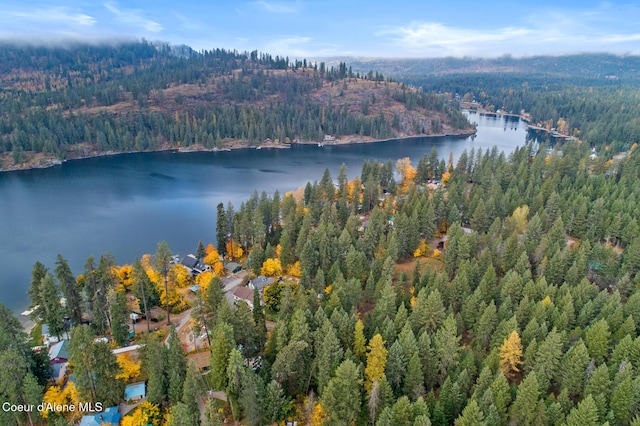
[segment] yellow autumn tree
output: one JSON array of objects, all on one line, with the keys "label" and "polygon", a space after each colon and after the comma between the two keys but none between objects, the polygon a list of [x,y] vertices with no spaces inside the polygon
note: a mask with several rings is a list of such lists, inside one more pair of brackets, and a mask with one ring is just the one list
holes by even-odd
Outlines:
[{"label": "yellow autumn tree", "polygon": [[215,275],[213,272],[205,271],[197,276],[195,279],[195,283],[199,286],[199,290],[204,293],[207,289],[211,280]]},{"label": "yellow autumn tree", "polygon": [[130,265],[124,265],[117,269],[117,274],[121,285],[123,286],[125,290],[129,289],[133,283],[132,266]]},{"label": "yellow autumn tree", "polygon": [[358,319],[355,326],[354,332],[354,336],[353,353],[358,359],[362,359],[364,357],[366,350],[366,339],[364,335],[364,326],[362,320]]},{"label": "yellow autumn tree", "polygon": [[287,275],[298,278],[302,277],[301,276],[301,271],[300,262],[296,261],[293,265],[289,265],[287,269]]},{"label": "yellow autumn tree", "polygon": [[511,219],[514,225],[515,229],[519,234],[523,233],[527,224],[529,212],[529,208],[526,204],[521,206],[517,207],[511,217]]},{"label": "yellow autumn tree", "polygon": [[182,265],[177,264],[172,266],[171,270],[173,275],[175,279],[175,283],[178,288],[185,288],[192,285],[192,278],[188,270]]},{"label": "yellow autumn tree", "polygon": [[397,172],[401,175],[401,181],[400,188],[401,192],[406,192],[411,184],[414,180],[417,173],[416,169],[411,165],[411,161],[409,157],[405,157],[397,160],[396,167]]},{"label": "yellow autumn tree", "polygon": [[325,412],[324,411],[320,402],[316,404],[315,405],[312,411],[311,416],[310,423],[309,421],[310,426],[322,426],[324,423],[325,418],[327,417]]},{"label": "yellow autumn tree", "polygon": [[163,278],[162,274],[153,267],[153,263],[151,259],[151,255],[147,254],[144,254],[141,259],[141,264],[145,272],[151,281],[158,286],[163,286]]},{"label": "yellow autumn tree", "polygon": [[446,185],[450,179],[451,175],[452,174],[448,171],[445,171],[442,175],[442,179],[441,179],[443,184]]},{"label": "yellow autumn tree", "polygon": [[162,416],[158,406],[147,401],[144,401],[132,414],[124,417],[121,424],[123,426],[145,426],[149,424],[157,425],[162,423]]},{"label": "yellow autumn tree", "polygon": [[203,262],[213,267],[216,263],[220,263],[220,257],[218,252],[214,246],[212,245],[214,244],[208,244],[205,249],[205,256],[203,260]]},{"label": "yellow autumn tree", "polygon": [[368,347],[367,360],[365,370],[365,375],[366,379],[365,386],[366,391],[370,392],[374,382],[378,381],[383,377],[387,360],[388,350],[385,348],[384,343],[380,334],[376,334],[370,341]]},{"label": "yellow autumn tree", "polygon": [[278,276],[282,274],[282,267],[279,259],[274,259],[270,258],[265,260],[260,271],[262,275],[273,277]]},{"label": "yellow autumn tree", "polygon": [[123,379],[125,382],[130,383],[137,381],[141,378],[141,369],[140,364],[131,359],[127,352],[123,354],[117,356],[117,361],[121,371],[116,377],[116,379]]},{"label": "yellow autumn tree", "polygon": [[[55,385],[48,388],[43,397],[43,402],[58,405],[72,405],[77,406],[79,399],[79,394],[73,382],[68,382],[65,388],[63,389]],[[78,413],[70,412],[65,413],[65,418],[69,421],[73,421],[75,416],[78,416]],[[41,412],[42,417],[46,419],[48,415],[48,411]]]},{"label": "yellow autumn tree", "polygon": [[519,334],[514,330],[504,342],[500,349],[500,368],[505,377],[512,379],[516,374],[520,372],[520,367],[522,364],[523,348]]}]

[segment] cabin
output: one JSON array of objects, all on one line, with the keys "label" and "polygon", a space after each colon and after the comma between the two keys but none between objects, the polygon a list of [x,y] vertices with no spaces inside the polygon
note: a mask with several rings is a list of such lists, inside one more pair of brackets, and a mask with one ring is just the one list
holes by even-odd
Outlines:
[{"label": "cabin", "polygon": [[90,426],[113,425],[119,425],[121,417],[117,406],[107,408],[102,412],[83,416],[80,423],[80,426]]},{"label": "cabin", "polygon": [[241,271],[242,270],[242,266],[239,264],[235,262],[229,262],[225,264],[225,271],[226,269],[229,273],[234,274]]}]

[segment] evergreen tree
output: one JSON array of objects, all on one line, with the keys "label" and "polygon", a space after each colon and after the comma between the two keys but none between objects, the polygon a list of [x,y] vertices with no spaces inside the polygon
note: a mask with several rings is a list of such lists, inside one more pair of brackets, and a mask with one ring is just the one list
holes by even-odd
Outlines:
[{"label": "evergreen tree", "polygon": [[328,417],[325,424],[331,425],[336,424],[336,425],[349,424],[357,419],[361,408],[361,398],[360,394],[363,381],[362,381],[360,368],[352,361],[348,359],[341,363],[336,370],[335,377],[331,379],[327,385],[322,398],[324,408]]},{"label": "evergreen tree", "polygon": [[66,315],[68,315],[72,325],[80,325],[82,318],[82,297],[80,293],[80,288],[77,283],[75,278],[72,273],[67,261],[61,254],[58,254],[56,261],[56,266],[55,273],[65,299]]},{"label": "evergreen tree", "polygon": [[580,402],[577,407],[573,408],[567,417],[566,422],[567,426],[595,426],[599,424],[598,419],[598,413],[596,405],[592,396],[587,394],[587,397]]}]

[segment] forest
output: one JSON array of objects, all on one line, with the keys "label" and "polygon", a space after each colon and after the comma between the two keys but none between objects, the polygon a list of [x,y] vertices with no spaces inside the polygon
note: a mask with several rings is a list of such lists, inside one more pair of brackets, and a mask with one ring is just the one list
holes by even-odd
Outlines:
[{"label": "forest", "polygon": [[[568,140],[559,151],[530,143],[507,157],[497,150],[464,152],[457,160],[442,161],[435,150],[414,162],[407,158],[385,163],[365,162],[358,177],[348,181],[344,166],[335,180],[328,171],[318,180],[286,195],[257,193],[239,206],[217,206],[216,247],[200,245],[197,254],[214,266],[208,275],[198,275],[201,296],[188,304],[179,290],[193,283],[168,262],[171,253],[165,242],[133,264],[118,266],[110,255],[88,259],[84,274],[70,277],[61,255],[53,272],[36,262],[30,294],[41,318],[53,328],[66,316],[70,322],[70,358],[75,378],[71,392],[49,382],[41,361],[24,342],[25,337],[7,311],[0,333],[1,357],[21,367],[0,373],[3,400],[29,401],[54,397],[116,403],[126,382],[144,379],[149,393],[145,404],[123,419],[123,424],[218,425],[228,422],[263,426],[287,420],[303,425],[636,425],[640,424],[640,336],[640,229],[637,221],[640,169],[640,154],[635,146],[606,164],[590,158],[589,145]],[[142,333],[138,361],[115,358],[108,343],[94,342],[94,337],[105,333],[118,343],[124,316],[122,300],[131,295],[149,305],[168,306],[167,315],[190,307],[193,325],[210,333],[210,371],[203,376],[187,361],[173,329],[162,333]],[[254,294],[253,309],[244,300],[230,304],[223,292],[221,258],[242,262],[253,274],[273,276],[276,281]],[[207,398],[202,411],[195,402],[210,390],[225,392],[223,400]],[[25,413],[2,413],[4,425],[26,422]],[[71,420],[65,413],[46,413],[49,424],[64,425]],[[66,307],[55,302],[64,293]],[[82,317],[91,317],[91,325],[82,325]]]},{"label": "forest", "polygon": [[581,54],[562,56],[539,56],[519,58],[505,57],[490,59],[454,58],[402,60],[376,60],[369,62],[348,61],[355,71],[371,66],[401,82],[423,88],[427,92],[444,93],[453,98],[476,103],[483,109],[490,112],[501,111],[514,114],[528,113],[533,124],[550,129],[559,129],[563,135],[576,137],[601,150],[613,144],[613,151],[626,151],[634,141],[640,140],[640,118],[637,107],[640,103],[639,57],[604,54]]},{"label": "forest", "polygon": [[259,145],[268,139],[282,144],[297,141],[322,141],[327,134],[339,139],[343,136],[354,136],[361,140],[390,138],[398,136],[474,132],[473,128],[457,108],[441,96],[426,93],[386,79],[379,72],[355,73],[342,62],[335,67],[266,54],[255,51],[242,53],[220,49],[198,52],[184,46],[178,47],[143,41],[118,45],[79,45],[64,47],[46,47],[0,44],[0,152],[13,161],[3,168],[28,162],[35,152],[60,160],[85,157],[107,152],[127,152],[176,148],[207,149]]}]

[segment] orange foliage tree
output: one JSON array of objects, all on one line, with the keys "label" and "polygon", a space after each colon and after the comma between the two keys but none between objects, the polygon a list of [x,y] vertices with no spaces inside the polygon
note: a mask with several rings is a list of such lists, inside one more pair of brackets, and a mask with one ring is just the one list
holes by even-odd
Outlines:
[{"label": "orange foliage tree", "polygon": [[226,245],[227,252],[229,256],[233,259],[237,259],[242,257],[244,253],[244,252],[240,244],[236,242],[232,239],[228,239]]}]

